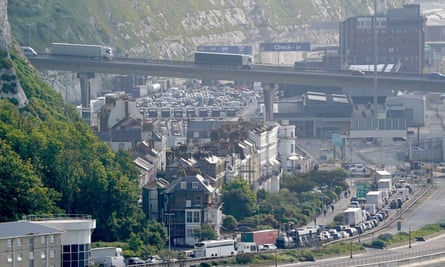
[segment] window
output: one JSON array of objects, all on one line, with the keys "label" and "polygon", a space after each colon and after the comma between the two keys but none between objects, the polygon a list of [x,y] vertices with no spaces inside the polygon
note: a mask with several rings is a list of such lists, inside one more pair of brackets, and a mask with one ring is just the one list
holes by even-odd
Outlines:
[{"label": "window", "polygon": [[7,262],[10,263],[12,263],[13,259],[12,261],[12,255],[10,254],[8,254],[7,258]]},{"label": "window", "polygon": [[45,259],[46,257],[46,251],[41,251],[40,256],[41,259]]},{"label": "window", "polygon": [[186,216],[186,222],[188,223],[192,223],[192,213],[193,215],[192,211],[187,211]]},{"label": "window", "polygon": [[201,206],[202,201],[202,197],[200,196],[195,196],[195,206]]},{"label": "window", "polygon": [[9,239],[7,241],[7,247],[10,248],[12,247],[12,241],[13,240]]},{"label": "window", "polygon": [[55,235],[50,235],[50,243],[55,243]]},{"label": "window", "polygon": [[22,241],[19,237],[17,240],[17,247],[21,247],[22,245]]},{"label": "window", "polygon": [[56,250],[52,249],[50,251],[50,258],[55,258],[55,251]]},{"label": "window", "polygon": [[180,182],[180,189],[186,189],[187,187],[187,183],[185,182]]},{"label": "window", "polygon": [[23,260],[22,254],[23,253],[19,252],[17,254],[17,261],[20,262]]},{"label": "window", "polygon": [[41,236],[40,241],[41,244],[45,244],[46,242],[46,236]]},{"label": "window", "polygon": [[197,189],[198,187],[198,182],[192,182],[192,187],[193,189]]},{"label": "window", "polygon": [[193,223],[200,223],[200,212],[198,211],[194,211],[193,214]]},{"label": "window", "polygon": [[125,150],[125,143],[119,143],[118,146],[118,150]]}]

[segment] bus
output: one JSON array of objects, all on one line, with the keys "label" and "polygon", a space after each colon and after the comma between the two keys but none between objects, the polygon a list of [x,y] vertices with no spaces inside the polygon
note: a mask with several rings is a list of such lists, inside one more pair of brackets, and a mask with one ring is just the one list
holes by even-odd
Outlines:
[{"label": "bus", "polygon": [[227,239],[229,240],[211,240],[203,241],[195,243],[194,250],[194,255],[196,258],[209,257],[218,257],[231,256],[236,254],[235,245],[235,240]]}]

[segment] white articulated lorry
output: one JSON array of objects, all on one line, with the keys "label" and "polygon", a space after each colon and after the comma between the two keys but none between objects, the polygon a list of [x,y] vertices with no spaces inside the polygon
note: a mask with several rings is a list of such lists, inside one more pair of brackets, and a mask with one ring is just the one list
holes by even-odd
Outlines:
[{"label": "white articulated lorry", "polygon": [[110,47],[99,45],[78,44],[62,43],[51,43],[51,55],[57,57],[69,57],[73,58],[75,57],[92,59],[97,60],[111,60],[113,55],[112,50]]},{"label": "white articulated lorry", "polygon": [[126,267],[125,260],[122,254],[122,249],[117,247],[103,247],[101,248],[92,248],[91,251],[91,261],[95,264],[101,267]]}]

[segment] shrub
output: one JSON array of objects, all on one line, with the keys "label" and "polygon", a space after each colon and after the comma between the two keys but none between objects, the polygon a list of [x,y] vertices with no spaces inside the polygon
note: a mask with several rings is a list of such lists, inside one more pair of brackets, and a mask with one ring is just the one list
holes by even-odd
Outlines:
[{"label": "shrub", "polygon": [[386,242],[390,240],[392,238],[392,234],[388,233],[386,233],[384,234],[380,235],[379,234],[378,239],[382,240]]},{"label": "shrub", "polygon": [[13,104],[17,106],[19,103],[17,99],[13,97],[14,98],[8,98],[9,101]]},{"label": "shrub", "polygon": [[371,247],[379,249],[382,249],[387,246],[386,245],[385,241],[384,241],[380,239],[377,239],[373,241],[371,245]]},{"label": "shrub", "polygon": [[254,258],[254,255],[250,253],[241,253],[236,255],[236,263],[239,264],[247,264],[252,262]]}]

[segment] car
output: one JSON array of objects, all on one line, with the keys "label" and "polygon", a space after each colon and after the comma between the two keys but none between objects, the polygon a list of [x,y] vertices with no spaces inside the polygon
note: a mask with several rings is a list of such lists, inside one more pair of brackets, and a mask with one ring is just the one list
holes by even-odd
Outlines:
[{"label": "car", "polygon": [[146,262],[138,257],[130,257],[126,259],[126,265],[128,266],[141,265],[145,265]]},{"label": "car", "polygon": [[429,78],[433,80],[445,80],[445,74],[444,74],[437,72],[433,72],[429,74]]},{"label": "car", "polygon": [[152,255],[154,256],[149,256],[145,262],[148,264],[164,263],[163,262],[163,260],[157,255]]},{"label": "car", "polygon": [[332,238],[329,232],[327,231],[322,231],[319,235],[319,240],[322,241],[326,241],[331,239]]},{"label": "car", "polygon": [[361,70],[352,70],[352,75],[365,75],[365,72]]},{"label": "car", "polygon": [[349,235],[350,236],[354,236],[358,234],[358,230],[356,228],[348,227],[343,231],[346,231]]},{"label": "car", "polygon": [[394,199],[392,200],[391,200],[390,204],[390,208],[393,209],[397,209],[398,208],[398,204],[396,200]]},{"label": "car", "polygon": [[363,172],[367,169],[366,168],[364,165],[360,164],[356,164],[348,169],[350,170],[348,171],[355,172]]},{"label": "car", "polygon": [[260,247],[260,250],[273,250],[277,249],[276,245],[272,244],[264,244],[264,245]]},{"label": "car", "polygon": [[33,48],[28,46],[23,46],[25,47],[21,47],[22,51],[25,55],[26,56],[30,57],[34,56],[37,56],[38,54]]}]

